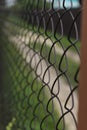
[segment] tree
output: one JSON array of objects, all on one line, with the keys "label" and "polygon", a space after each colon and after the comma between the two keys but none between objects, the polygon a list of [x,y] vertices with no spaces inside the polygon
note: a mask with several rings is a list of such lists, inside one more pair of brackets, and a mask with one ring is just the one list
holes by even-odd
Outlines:
[{"label": "tree", "polygon": [[0,6],[5,6],[5,0],[0,0]]}]

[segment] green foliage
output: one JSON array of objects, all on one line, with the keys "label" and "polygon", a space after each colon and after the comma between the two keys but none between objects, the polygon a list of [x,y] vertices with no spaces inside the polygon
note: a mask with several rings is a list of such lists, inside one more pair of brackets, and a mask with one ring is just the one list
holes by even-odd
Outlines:
[{"label": "green foliage", "polygon": [[[47,107],[48,102],[51,98],[51,94],[48,86],[43,84],[37,76],[37,79],[33,71],[31,70],[30,69],[29,65],[26,64],[24,58],[23,60],[22,56],[13,44],[8,41],[9,40],[4,39],[4,43],[3,45],[4,51],[6,55],[4,57],[7,72],[8,73],[5,73],[4,81],[5,79],[5,84],[4,84],[6,87],[4,91],[8,99],[8,95],[10,94],[9,101],[10,104],[8,104],[8,106],[10,105],[9,109],[11,112],[12,110],[12,119],[8,124],[6,127],[6,130],[11,130],[18,129],[16,130],[24,129],[29,130],[31,126],[33,129],[38,130],[42,129],[40,127],[41,127],[44,129],[51,130],[49,129],[54,130],[55,128],[55,126],[60,116],[59,115],[58,111],[55,110],[54,107],[53,101],[50,101],[48,106]],[[58,127],[61,130],[62,130],[62,121],[61,121]],[[45,117],[46,117],[41,126],[40,126],[41,122],[44,118]],[[9,84],[8,84],[10,81],[10,87]],[[51,114],[48,113],[50,112]],[[48,112],[47,110],[48,108]],[[32,127],[31,125],[32,123]],[[8,91],[9,90],[11,91]]]},{"label": "green foliage", "polygon": [[44,9],[49,9],[50,7],[50,2],[45,2],[45,4],[43,0],[39,0],[39,3],[38,0],[34,0],[34,3],[33,0],[17,0],[16,4],[10,8],[12,8],[12,10],[23,10],[21,11],[26,10],[33,12],[31,11],[34,10],[39,9],[43,9],[44,6],[46,8]]},{"label": "green foliage", "polygon": [[[66,36],[62,36],[64,37],[61,40],[62,46],[61,46],[59,42],[56,42],[56,44],[55,44],[52,50],[51,51],[51,46],[46,45],[48,44],[43,44],[43,48],[42,45],[42,43],[36,42],[29,42],[29,47],[33,49],[37,52],[41,52],[41,55],[48,61],[49,59],[51,63],[55,65],[54,66],[58,71],[59,72],[61,73],[62,70],[63,72],[66,71],[66,75],[68,76],[68,80],[69,79],[72,86],[76,86],[78,84],[75,81],[74,76],[75,78],[75,73],[78,69],[79,64],[77,61],[77,63],[73,60],[75,59],[72,59],[69,57],[64,56],[62,62],[61,62],[62,55],[57,52],[55,53],[54,47],[55,48],[57,47],[55,45],[56,45],[57,45],[61,50],[63,45],[64,50],[66,50],[70,45],[71,47],[70,46],[69,51],[71,51],[71,53],[76,55],[77,54],[78,56],[76,48],[73,45],[72,47]],[[33,30],[31,23],[29,26],[26,22],[27,21],[24,21],[21,19],[13,17],[13,18],[9,20],[16,22],[17,20],[20,25],[19,31],[22,28],[27,29],[27,31],[30,30],[33,32]],[[48,33],[48,35],[52,41],[53,42],[55,42],[55,38],[54,37],[52,33],[48,30],[47,35]],[[75,45],[77,48],[79,52],[80,49],[80,41],[77,41]],[[33,27],[35,28],[33,29],[37,31],[35,31],[34,32],[34,34],[38,35],[38,30],[37,32],[38,29],[36,25]],[[41,27],[39,31],[42,33],[44,32],[44,29]],[[67,78],[66,76],[66,79],[64,75],[63,77],[66,83],[68,83]],[[24,37],[24,32],[23,34],[18,31],[21,36],[23,35]],[[45,37],[45,40],[47,36],[44,33],[43,37]],[[59,34],[56,34],[56,37],[59,37]],[[70,39],[73,41],[76,39],[72,38]],[[60,61],[61,63],[61,68],[58,66],[60,65]],[[59,67],[61,70],[60,72]],[[13,27],[15,30],[14,26]],[[50,52],[50,57],[49,55]],[[74,72],[73,70],[74,68]]]},{"label": "green foliage", "polygon": [[6,125],[6,130],[12,130],[12,128],[16,122],[16,119],[14,118],[12,118],[12,121],[8,123],[7,127]]}]

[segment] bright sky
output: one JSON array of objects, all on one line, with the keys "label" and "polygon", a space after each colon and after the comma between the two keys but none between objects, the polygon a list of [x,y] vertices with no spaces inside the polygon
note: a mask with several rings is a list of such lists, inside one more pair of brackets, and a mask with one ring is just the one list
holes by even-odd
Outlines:
[{"label": "bright sky", "polygon": [[[71,7],[76,8],[80,6],[79,1],[80,0],[65,0],[65,6],[65,7],[70,8]],[[63,8],[63,2],[64,0],[54,0],[54,7],[57,8],[59,7],[59,3],[61,8]],[[47,0],[49,3],[51,1],[52,3],[52,0]]]},{"label": "bright sky", "polygon": [[10,6],[14,5],[15,1],[16,0],[4,0],[6,1],[6,5],[9,6]]},{"label": "bright sky", "polygon": [[[14,4],[16,0],[4,0],[6,1],[6,5],[9,6],[14,5]],[[79,7],[79,0],[72,0],[73,4],[72,6],[75,7]],[[71,0],[66,0],[65,3],[66,8],[67,7],[71,7]],[[58,4],[59,4],[58,0],[54,0],[54,7],[57,8],[58,8]],[[63,0],[60,0],[60,6],[62,9],[63,1]],[[53,0],[46,0],[50,2],[51,1]]]}]

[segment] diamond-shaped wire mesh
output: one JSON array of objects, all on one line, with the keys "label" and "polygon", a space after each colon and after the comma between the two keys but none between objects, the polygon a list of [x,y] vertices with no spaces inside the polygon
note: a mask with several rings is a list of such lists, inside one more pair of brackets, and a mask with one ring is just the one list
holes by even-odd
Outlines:
[{"label": "diamond-shaped wire mesh", "polygon": [[11,1],[0,3],[0,42],[0,57],[1,61],[0,70],[1,75],[0,100],[0,126],[2,130],[64,130],[77,130],[78,99],[78,93],[80,57],[80,41],[81,19],[81,3],[77,0],[18,0],[16,1]]}]

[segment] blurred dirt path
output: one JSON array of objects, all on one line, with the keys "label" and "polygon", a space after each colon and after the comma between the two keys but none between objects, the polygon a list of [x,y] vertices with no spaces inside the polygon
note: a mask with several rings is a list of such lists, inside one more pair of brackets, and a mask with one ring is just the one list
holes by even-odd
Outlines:
[{"label": "blurred dirt path", "polygon": [[[61,116],[66,113],[66,115],[64,117],[66,125],[66,130],[77,130],[74,118],[75,118],[77,122],[78,106],[78,96],[77,92],[73,92],[72,96],[70,96],[70,99],[67,104],[67,108],[71,109],[72,107],[72,110],[68,112],[68,111],[65,107],[65,105],[66,101],[70,94],[72,89],[73,89],[73,86],[69,87],[71,86],[63,80],[64,79],[60,77],[57,81],[56,83],[56,79],[58,75],[58,72],[56,70],[53,66],[49,67],[49,64],[43,59],[42,58],[39,53],[35,53],[34,51],[30,49],[28,45],[30,40],[31,44],[33,42],[37,39],[37,42],[41,44],[43,44],[43,43],[45,39],[43,36],[38,36],[37,34],[33,34],[33,32],[28,32],[30,31],[24,33],[26,34],[25,36],[23,31],[23,35],[13,36],[10,35],[9,39],[11,43],[13,43],[17,48],[21,54],[23,58],[26,62],[27,64],[31,64],[31,66],[34,70],[38,69],[37,70],[36,72],[39,76],[40,74],[41,82],[43,78],[44,80],[44,82],[48,84],[51,90],[53,89],[53,93],[56,94],[59,90],[59,94],[56,96],[59,98],[60,102],[60,104],[56,98],[55,99],[54,101],[55,109],[59,112],[60,116]],[[76,63],[79,63],[79,56],[78,58],[77,54],[73,54],[73,52],[69,51],[67,53],[67,57],[71,59]],[[64,50],[56,45],[55,44],[55,49],[56,53],[61,54],[61,56],[64,52]],[[51,47],[53,43],[54,42],[49,39],[47,39],[45,43],[47,45]],[[6,29],[4,30],[7,35],[8,35],[8,31]],[[61,109],[62,106],[62,111]],[[31,60],[32,58],[32,62]],[[54,85],[54,81],[55,83]],[[61,104],[61,108],[60,106]]]},{"label": "blurred dirt path", "polygon": [[[51,90],[52,88],[53,86],[53,90],[53,94],[54,92],[55,94],[59,91],[58,97],[60,100],[61,105],[62,107],[63,113],[62,113],[59,102],[58,101],[57,99],[56,101],[56,97],[54,101],[55,108],[60,114],[61,117],[64,113],[68,113],[65,116],[65,121],[67,128],[65,129],[70,130],[76,130],[76,127],[74,119],[71,113],[66,110],[64,106],[65,106],[66,101],[69,95],[70,94],[73,87],[73,85],[70,89],[70,86],[67,84],[65,82],[60,76],[59,81],[59,82],[54,83],[57,77],[58,75],[56,71],[52,66],[47,69],[49,65],[40,55],[36,53],[27,46],[23,40],[19,40],[19,38],[15,37],[10,37],[10,40],[19,50],[23,57],[24,60],[25,58],[26,63],[31,64],[32,68],[36,70],[36,66],[37,66],[37,70],[36,73],[41,76],[40,77],[40,78],[45,80],[43,81],[48,84],[50,87]],[[78,99],[77,92],[73,92],[72,97],[71,95],[70,99],[67,104],[67,108],[72,108],[71,112],[72,112],[76,120],[77,120],[78,108]],[[32,58],[32,63],[31,61]],[[49,81],[50,78],[50,83]],[[53,85],[53,83],[54,85],[54,88]],[[39,66],[38,64],[39,62]]]},{"label": "blurred dirt path", "polygon": [[[20,30],[20,34],[22,34],[22,35],[17,36],[20,38],[18,39],[20,39],[26,43],[27,44],[29,44],[30,41],[32,43],[36,41],[37,43],[41,44],[46,43],[44,44],[50,47],[52,46],[55,41],[55,40],[45,37],[41,35],[35,33],[31,31],[26,31],[28,30],[25,31],[21,30],[23,31],[23,35],[21,32]],[[67,50],[65,54],[66,54],[66,55],[69,59],[74,60],[72,61],[79,64],[80,62],[80,57],[78,53],[71,51],[71,49],[70,49],[68,50]],[[57,41],[55,45],[54,44],[55,52],[58,54],[63,55],[63,54],[65,50],[60,46],[59,47],[59,43]]]}]

